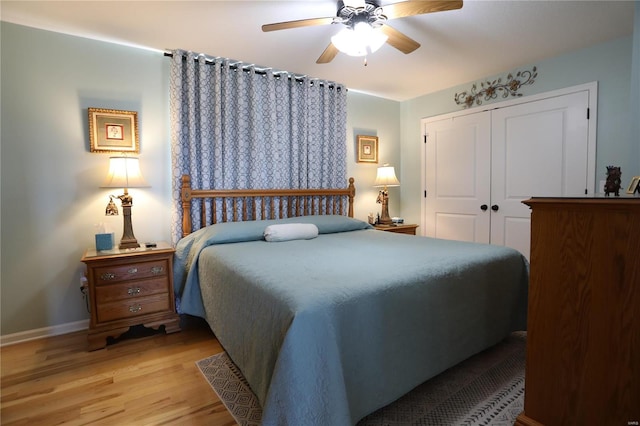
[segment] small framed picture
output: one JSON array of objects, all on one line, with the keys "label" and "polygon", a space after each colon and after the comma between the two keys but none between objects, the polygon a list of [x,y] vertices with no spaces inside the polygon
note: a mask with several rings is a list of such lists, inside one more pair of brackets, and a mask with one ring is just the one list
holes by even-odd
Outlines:
[{"label": "small framed picture", "polygon": [[357,162],[378,163],[378,136],[373,136],[357,135]]},{"label": "small framed picture", "polygon": [[634,176],[631,180],[627,188],[626,193],[629,194],[634,194],[636,191],[640,192],[640,187],[639,189],[640,183],[640,176]]},{"label": "small framed picture", "polygon": [[90,151],[99,153],[112,152],[118,152],[139,153],[139,140],[138,131],[137,112],[133,111],[129,111],[95,108],[88,108],[90,147]]}]

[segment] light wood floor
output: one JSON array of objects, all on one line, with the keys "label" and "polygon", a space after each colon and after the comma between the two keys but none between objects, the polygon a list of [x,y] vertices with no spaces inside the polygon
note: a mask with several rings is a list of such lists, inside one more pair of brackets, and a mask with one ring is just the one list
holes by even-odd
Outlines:
[{"label": "light wood floor", "polygon": [[144,337],[127,337],[103,349],[92,352],[86,352],[87,339],[84,331],[7,346],[0,349],[1,365],[1,398],[0,421],[2,425],[51,425],[64,424],[81,425],[85,424],[102,425],[236,425],[234,420],[196,367],[195,362],[223,350],[206,324],[194,319],[183,321],[183,331],[168,335],[160,334]]}]

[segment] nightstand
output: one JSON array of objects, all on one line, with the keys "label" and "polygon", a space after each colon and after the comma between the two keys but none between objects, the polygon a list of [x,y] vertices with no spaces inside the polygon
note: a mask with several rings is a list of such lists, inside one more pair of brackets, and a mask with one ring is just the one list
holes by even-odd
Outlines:
[{"label": "nightstand", "polygon": [[400,233],[412,235],[416,235],[416,228],[420,225],[414,224],[399,224],[397,225],[391,225],[387,226],[381,225],[374,225],[375,229],[388,232]]},{"label": "nightstand", "polygon": [[117,338],[132,326],[141,324],[149,328],[157,329],[164,324],[166,333],[180,332],[179,317],[176,313],[173,289],[173,271],[172,266],[174,250],[168,243],[158,243],[156,248],[141,247],[136,249],[102,251],[88,250],[81,260],[87,267],[88,288],[91,316],[88,337],[88,345],[90,351],[106,347],[107,336]]}]

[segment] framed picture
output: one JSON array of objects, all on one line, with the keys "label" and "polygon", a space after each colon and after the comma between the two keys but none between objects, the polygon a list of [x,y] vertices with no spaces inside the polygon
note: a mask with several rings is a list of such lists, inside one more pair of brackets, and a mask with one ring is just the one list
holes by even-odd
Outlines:
[{"label": "framed picture", "polygon": [[639,193],[640,191],[639,184],[640,186],[640,176],[634,176],[631,180],[626,191],[627,194],[632,194],[636,192],[637,189]]},{"label": "framed picture", "polygon": [[378,137],[374,136],[357,135],[357,162],[361,162],[378,163]]},{"label": "framed picture", "polygon": [[94,108],[88,108],[90,144],[90,151],[99,153],[110,152],[118,152],[139,153],[139,140],[138,131],[137,112],[129,111]]}]

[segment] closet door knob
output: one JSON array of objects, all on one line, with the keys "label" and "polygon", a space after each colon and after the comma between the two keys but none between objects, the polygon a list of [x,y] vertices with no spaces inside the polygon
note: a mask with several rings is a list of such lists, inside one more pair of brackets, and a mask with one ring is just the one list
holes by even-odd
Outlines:
[{"label": "closet door knob", "polygon": [[491,209],[494,211],[498,211],[499,210],[499,206],[497,205],[492,205]]},{"label": "closet door knob", "polygon": [[482,211],[486,211],[488,208],[489,207],[485,204],[481,205],[480,207]]}]

